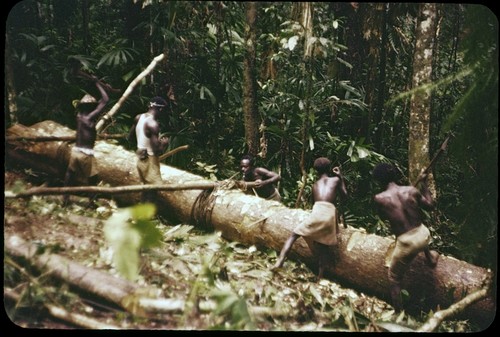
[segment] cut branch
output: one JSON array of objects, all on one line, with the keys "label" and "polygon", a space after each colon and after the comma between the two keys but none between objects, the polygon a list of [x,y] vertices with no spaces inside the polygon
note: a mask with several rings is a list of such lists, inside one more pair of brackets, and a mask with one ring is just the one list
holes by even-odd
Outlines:
[{"label": "cut branch", "polygon": [[113,106],[111,110],[106,113],[98,122],[96,126],[97,133],[101,132],[107,121],[111,119],[131,93],[137,84],[154,69],[158,62],[164,59],[164,54],[162,53],[154,58],[152,62],[148,66],[148,67],[139,74],[129,85],[117,103]]},{"label": "cut branch", "polygon": [[483,299],[488,295],[489,291],[487,287],[486,287],[468,295],[458,302],[453,304],[449,308],[435,312],[433,316],[423,325],[416,331],[421,332],[432,332],[446,319],[454,316],[464,311],[467,307],[476,302]]}]

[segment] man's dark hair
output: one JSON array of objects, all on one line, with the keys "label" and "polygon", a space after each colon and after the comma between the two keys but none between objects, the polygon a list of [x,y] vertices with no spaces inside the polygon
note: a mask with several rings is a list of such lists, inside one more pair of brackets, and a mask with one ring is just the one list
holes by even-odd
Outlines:
[{"label": "man's dark hair", "polygon": [[386,163],[380,163],[373,169],[372,173],[373,177],[378,181],[383,184],[387,184],[391,182],[395,182],[397,179],[398,175],[398,171],[396,167],[394,165]]},{"label": "man's dark hair", "polygon": [[253,155],[247,154],[245,155],[240,159],[243,160],[249,160],[250,165],[253,166],[255,164]]},{"label": "man's dark hair", "polygon": [[324,157],[318,157],[314,162],[313,166],[314,168],[319,174],[328,173],[330,169],[331,163],[331,162],[328,158]]},{"label": "man's dark hair", "polygon": [[167,105],[167,101],[161,97],[159,96],[154,96],[149,102],[150,107],[166,107]]}]

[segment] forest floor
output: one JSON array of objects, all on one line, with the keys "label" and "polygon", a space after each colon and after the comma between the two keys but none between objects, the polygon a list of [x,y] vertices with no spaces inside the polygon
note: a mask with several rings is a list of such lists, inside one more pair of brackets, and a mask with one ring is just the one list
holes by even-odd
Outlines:
[{"label": "forest floor", "polygon": [[[35,272],[21,261],[4,253],[4,302],[8,319],[18,327],[32,329],[93,329],[92,326],[54,318],[46,308],[50,305],[78,314],[116,329],[143,330],[181,330],[186,331],[229,330],[278,331],[334,331],[359,332],[414,331],[426,321],[427,313],[415,318],[404,313],[396,315],[390,305],[379,299],[343,287],[327,279],[318,281],[310,269],[298,261],[287,260],[282,269],[273,273],[269,269],[276,260],[276,252],[272,250],[262,251],[253,246],[247,247],[235,242],[228,242],[217,233],[202,232],[188,225],[173,225],[155,217],[155,225],[162,234],[162,246],[140,250],[140,277],[135,282],[141,286],[156,289],[162,298],[181,299],[186,304],[181,310],[143,315],[134,314],[118,306],[87,294],[52,278],[49,273]],[[113,262],[113,252],[102,231],[106,221],[118,208],[112,200],[98,199],[97,208],[86,208],[87,199],[73,196],[71,205],[63,208],[61,196],[34,196],[26,199],[5,199],[4,214],[4,239],[16,235],[28,242],[37,244],[43,251],[62,256],[88,267],[120,277]],[[20,188],[25,189],[43,184],[43,178],[27,170],[5,172],[5,190]],[[439,332],[470,332],[474,330],[467,321],[448,321],[439,326]],[[18,295],[14,299],[5,295],[7,290]]]}]

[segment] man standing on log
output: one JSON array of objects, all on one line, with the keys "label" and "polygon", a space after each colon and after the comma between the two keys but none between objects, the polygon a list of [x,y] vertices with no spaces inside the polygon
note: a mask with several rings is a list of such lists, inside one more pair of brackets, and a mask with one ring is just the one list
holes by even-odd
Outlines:
[{"label": "man standing on log", "polygon": [[314,161],[314,169],[316,170],[318,177],[317,181],[313,184],[312,192],[314,203],[312,211],[308,219],[300,225],[296,227],[285,243],[275,264],[271,269],[272,270],[282,267],[285,260],[294,243],[299,237],[303,236],[314,255],[318,258],[318,279],[323,278],[323,274],[329,257],[329,246],[335,246],[337,243],[337,236],[339,232],[338,222],[339,218],[335,204],[337,197],[346,198],[348,194],[344,180],[338,167],[333,168],[333,177],[329,176],[331,162],[328,158],[320,157]]},{"label": "man standing on log", "polygon": [[[169,137],[160,137],[160,125],[159,120],[161,115],[168,103],[163,97],[156,96],[150,100],[147,112],[137,115],[131,128],[128,137],[130,142],[135,134],[137,142],[137,167],[140,179],[143,184],[163,184],[160,169],[160,162],[159,157],[165,150],[169,142]],[[157,199],[157,195],[156,191],[143,191],[141,201],[144,203],[149,202],[156,203]]]},{"label": "man standing on log", "polygon": [[278,182],[282,178],[277,173],[273,172],[262,167],[254,167],[254,158],[250,155],[246,155],[242,157],[240,164],[240,168],[243,175],[244,181],[251,182],[255,182],[255,188],[252,188],[253,193],[258,196],[265,199],[270,200],[281,201],[281,196],[278,190],[274,184]]},{"label": "man standing on log", "polygon": [[386,190],[375,195],[374,200],[378,213],[383,220],[388,220],[392,231],[396,237],[396,245],[393,252],[388,272],[388,276],[390,283],[390,293],[393,306],[398,313],[403,309],[401,294],[401,283],[411,263],[418,253],[423,251],[428,265],[433,268],[437,265],[439,254],[435,251],[430,251],[428,246],[431,238],[429,230],[423,223],[422,209],[429,211],[434,208],[434,202],[427,184],[427,174],[423,171],[420,176],[422,191],[413,186],[401,186],[396,184],[397,176],[397,170],[392,164],[380,163],[373,170],[373,176]]},{"label": "man standing on log", "polygon": [[[78,102],[77,109],[77,121],[76,142],[72,149],[70,160],[65,176],[64,186],[87,185],[89,184],[96,185],[98,180],[96,163],[93,150],[97,136],[96,125],[97,118],[103,110],[109,100],[108,94],[104,89],[102,84],[97,77],[93,76],[88,76],[95,81],[95,84],[101,95],[101,98],[98,103],[95,98],[88,93]],[[67,206],[69,199],[69,195],[65,195],[63,201],[63,205]],[[95,196],[89,201],[91,205]]]}]

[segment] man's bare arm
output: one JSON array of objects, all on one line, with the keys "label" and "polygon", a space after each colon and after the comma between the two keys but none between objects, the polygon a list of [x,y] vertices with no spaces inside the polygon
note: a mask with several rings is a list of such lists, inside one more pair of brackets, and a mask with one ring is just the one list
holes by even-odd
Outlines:
[{"label": "man's bare arm", "polygon": [[261,175],[259,176],[267,177],[266,179],[262,180],[262,184],[265,185],[272,184],[278,182],[281,178],[281,176],[274,172],[261,167],[255,169],[257,174]]},{"label": "man's bare arm", "polygon": [[102,111],[108,102],[109,101],[109,97],[107,93],[104,89],[101,83],[99,83],[96,77],[96,86],[101,94],[101,98],[98,103],[95,110],[92,111],[88,116],[91,120],[95,119]]},{"label": "man's bare arm", "polygon": [[131,127],[128,135],[127,138],[127,139],[131,143],[134,138],[136,134],[136,130],[135,130],[139,119],[140,117],[140,115],[137,115],[134,119],[134,121]]},{"label": "man's bare arm", "polygon": [[423,170],[419,177],[420,182],[419,187],[420,185],[420,190],[418,193],[417,199],[421,207],[426,210],[430,210],[434,209],[435,205],[435,201],[433,200],[432,195],[428,187],[427,180],[428,176]]}]

